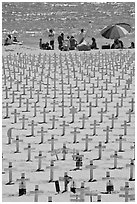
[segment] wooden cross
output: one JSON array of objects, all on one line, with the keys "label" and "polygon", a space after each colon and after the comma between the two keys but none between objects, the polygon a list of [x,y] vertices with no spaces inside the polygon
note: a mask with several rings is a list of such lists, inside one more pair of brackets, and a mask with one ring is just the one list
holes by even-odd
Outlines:
[{"label": "wooden cross", "polygon": [[13,185],[14,183],[12,180],[12,171],[13,167],[12,166],[12,162],[9,162],[9,164],[8,168],[4,168],[5,171],[7,171],[8,169],[9,173],[9,182],[5,184],[8,185]]},{"label": "wooden cross", "polygon": [[54,162],[55,161],[51,160],[50,164],[51,165],[45,168],[50,169],[50,177],[49,182],[53,182],[54,170],[54,169],[58,168],[54,166]]},{"label": "wooden cross", "polygon": [[55,98],[51,104],[53,104],[53,108],[52,112],[55,112],[55,107],[57,103],[58,105],[58,102],[56,102]]},{"label": "wooden cross", "polygon": [[17,109],[14,109],[14,112],[11,113],[11,115],[14,115],[14,122],[12,123],[17,123],[17,116],[21,114],[19,113],[17,113]]},{"label": "wooden cross", "polygon": [[90,164],[85,167],[88,169],[90,169],[90,178],[88,182],[95,182],[96,180],[97,179],[93,179],[93,169],[96,169],[97,166],[93,165],[93,160],[90,160]]},{"label": "wooden cross", "polygon": [[86,114],[83,114],[82,118],[79,119],[82,119],[82,127],[79,129],[84,129],[85,127],[85,120],[89,118],[84,115]]},{"label": "wooden cross", "polygon": [[77,110],[74,106],[70,109],[70,113],[72,114],[72,121],[69,123],[74,123],[74,116],[77,112]]},{"label": "wooden cross", "polygon": [[[64,101],[64,99],[61,101],[61,105],[58,107],[61,107],[62,111],[62,115],[59,117],[63,118],[64,116],[64,108],[68,106],[65,106]],[[63,99],[64,98],[64,94],[63,92],[62,95]]]},{"label": "wooden cross", "polygon": [[53,136],[52,134],[51,139],[48,139],[49,142],[51,142],[51,152],[54,151],[54,141],[56,141],[58,140],[54,138],[54,134]]},{"label": "wooden cross", "polygon": [[80,196],[79,196],[81,200],[81,202],[84,202],[85,200],[84,196],[85,198],[85,194],[88,190],[89,192],[89,187],[84,187],[84,182],[81,182],[81,187],[80,188],[76,188],[76,192],[80,192]]},{"label": "wooden cross", "polygon": [[126,84],[122,90],[124,90],[124,95],[126,96],[124,96],[126,99],[127,95],[127,87]]},{"label": "wooden cross", "polygon": [[98,196],[98,192],[96,191],[87,191],[85,194],[85,196],[90,196],[90,202],[93,202],[93,198],[91,197],[96,196]]},{"label": "wooden cross", "polygon": [[20,128],[24,130],[25,128],[25,120],[28,120],[28,118],[25,118],[25,115],[22,115],[22,118],[18,119],[22,121],[22,128]]},{"label": "wooden cross", "polygon": [[122,141],[126,141],[126,139],[122,137],[124,135],[119,135],[119,139],[116,139],[116,141],[119,141],[119,148],[118,152],[124,152],[124,150],[122,148]]},{"label": "wooden cross", "polygon": [[135,181],[135,179],[133,177],[133,170],[135,165],[134,164],[134,160],[132,158],[130,164],[127,164],[126,167],[130,167],[130,174],[129,181]]},{"label": "wooden cross", "polygon": [[7,101],[5,106],[2,107],[6,108],[6,116],[3,118],[6,119],[10,118],[9,115],[9,108],[13,106],[10,106],[8,102]]},{"label": "wooden cross", "polygon": [[77,92],[77,98],[80,98],[80,87],[78,87]]},{"label": "wooden cross", "polygon": [[23,140],[20,140],[18,135],[17,137],[16,135],[16,140],[13,142],[16,143],[16,149],[14,153],[20,153],[19,150],[19,142],[23,142]]},{"label": "wooden cross", "polygon": [[15,95],[17,95],[17,93],[15,93],[14,89],[10,95],[12,96],[12,100],[11,103],[12,105],[15,101]]},{"label": "wooden cross", "polygon": [[122,158],[122,156],[118,156],[117,151],[114,151],[114,155],[111,155],[110,158],[114,158],[114,167],[112,168],[108,168],[112,170],[115,169],[122,169],[122,167],[117,167],[117,160],[118,158]]},{"label": "wooden cross", "polygon": [[48,202],[52,202],[52,196],[48,196]]},{"label": "wooden cross", "polygon": [[118,81],[118,86],[122,85],[120,84],[121,80],[120,75],[119,74],[118,78],[116,78]]},{"label": "wooden cross", "polygon": [[104,114],[103,108],[100,109],[102,110],[97,112],[101,114],[100,117],[100,122],[98,123],[102,123],[103,121],[103,112]]},{"label": "wooden cross", "polygon": [[111,97],[110,102],[113,102],[113,93],[114,95],[113,91],[112,89],[110,93],[108,93]]},{"label": "wooden cross", "polygon": [[12,136],[12,130],[15,128],[9,128],[7,132],[8,142],[7,144],[11,144],[11,139],[13,139]]},{"label": "wooden cross", "polygon": [[20,93],[19,98],[16,99],[19,99],[19,103],[18,108],[20,108],[22,104],[22,100],[23,98],[21,94]]},{"label": "wooden cross", "polygon": [[102,85],[100,90],[99,88],[100,92],[101,90],[101,94],[100,98],[104,98],[103,92],[104,90]]},{"label": "wooden cross", "polygon": [[35,136],[34,135],[34,126],[36,126],[38,125],[34,123],[34,120],[32,120],[30,125],[29,123],[28,126],[31,126],[31,134],[26,136],[27,137]]},{"label": "wooden cross", "polygon": [[37,99],[36,103],[40,102],[39,101],[39,98],[40,92],[41,91],[37,90]]},{"label": "wooden cross", "polygon": [[52,121],[52,127],[48,129],[55,129],[55,121],[57,121],[59,120],[55,118],[55,114],[54,116],[53,114],[52,119],[49,120]]},{"label": "wooden cross", "polygon": [[116,106],[114,106],[116,109],[116,113],[115,117],[117,118],[119,114],[119,106],[120,108],[119,103],[116,103]]},{"label": "wooden cross", "polygon": [[40,124],[47,123],[46,120],[46,113],[49,113],[45,110],[47,109],[44,107],[42,112],[39,112],[43,114],[43,121],[41,122],[38,123]]},{"label": "wooden cross", "polygon": [[29,93],[30,91],[30,95],[29,99],[33,99],[33,96],[32,91],[34,90],[32,86],[30,86]]},{"label": "wooden cross", "polygon": [[129,185],[129,183],[127,182],[125,182],[125,187],[121,187],[120,190],[126,192],[123,194],[119,194],[119,197],[124,197],[125,198],[125,202],[128,202],[129,198],[131,200],[135,200],[135,194],[129,194],[129,190],[130,191],[134,190],[134,188],[130,188]]},{"label": "wooden cross", "polygon": [[131,123],[131,118],[132,112],[130,108],[129,111],[125,114],[128,114],[129,117],[127,118],[129,118],[127,122],[127,123]]},{"label": "wooden cross", "polygon": [[26,99],[26,102],[23,104],[26,104],[26,110],[21,112],[30,112],[29,109],[29,104],[32,104],[30,103],[29,103],[29,99]]},{"label": "wooden cross", "polygon": [[131,86],[132,82],[129,78],[127,81],[126,79],[126,84],[129,86],[127,87],[129,91],[130,87],[130,84]]},{"label": "wooden cross", "polygon": [[58,155],[61,151],[60,149],[55,149],[51,152],[51,156],[54,156],[55,155],[57,160],[59,160]]},{"label": "wooden cross", "polygon": [[31,147],[31,143],[28,143],[28,147],[26,148],[24,148],[24,150],[28,150],[28,157],[26,161],[26,162],[31,161],[32,161],[31,158],[31,150],[32,150],[36,149]]},{"label": "wooden cross", "polygon": [[63,124],[59,125],[63,127],[63,131],[61,135],[62,136],[66,135],[65,134],[65,127],[69,126],[69,124],[66,124],[66,121],[64,119]]},{"label": "wooden cross", "polygon": [[72,179],[72,177],[68,176],[67,172],[64,172],[64,177],[59,177],[60,182],[61,181],[64,181],[64,189],[62,193],[69,191],[68,190],[68,184]]},{"label": "wooden cross", "polygon": [[41,133],[41,140],[39,144],[43,144],[44,140],[44,133],[48,133],[47,132],[46,130],[45,132],[43,127],[41,127],[41,130],[36,132]]},{"label": "wooden cross", "polygon": [[8,95],[8,91],[9,91],[8,87],[6,85],[5,90],[2,91],[5,91],[5,95],[6,95],[4,99],[9,99]]},{"label": "wooden cross", "polygon": [[95,120],[94,119],[94,124],[90,124],[92,127],[93,125],[93,136],[97,135],[96,132],[96,130],[97,126],[101,125],[96,123],[98,122]]},{"label": "wooden cross", "polygon": [[77,131],[77,127],[74,127],[74,131],[70,132],[70,133],[74,134],[73,144],[74,143],[78,143],[77,140],[76,136],[78,135],[76,134],[81,132],[79,131]]},{"label": "wooden cross", "polygon": [[103,146],[101,141],[100,141],[98,146],[96,146],[94,147],[99,149],[99,157],[96,159],[99,160],[102,158],[102,149],[106,148],[106,146]]},{"label": "wooden cross", "polygon": [[123,97],[124,99],[123,94],[120,95],[122,96],[118,97],[121,99],[121,103],[120,107],[123,107]]},{"label": "wooden cross", "polygon": [[77,103],[79,104],[79,108],[78,112],[79,112],[83,109],[81,109],[82,105],[82,103],[84,103],[81,99],[80,97],[79,100]]},{"label": "wooden cross", "polygon": [[93,82],[92,84],[92,94],[96,93],[95,92],[95,86]]},{"label": "wooden cross", "polygon": [[29,181],[31,179],[25,178],[25,173],[21,173],[21,178],[20,179],[16,179],[17,182],[19,182],[19,196],[23,196],[21,195],[26,194],[26,181]]},{"label": "wooden cross", "polygon": [[42,171],[43,171],[45,170],[41,168],[42,164],[42,158],[46,158],[46,156],[42,156],[42,151],[39,151],[39,155],[34,157],[37,159],[38,159],[38,169],[36,170],[37,172]]},{"label": "wooden cross", "polygon": [[135,160],[135,142],[132,144],[134,145],[129,148],[132,149],[134,150],[134,156],[133,160]]},{"label": "wooden cross", "polygon": [[81,200],[80,195],[79,196],[76,192],[76,194],[70,194],[70,199],[71,197],[70,201],[73,202],[83,202],[83,200]]},{"label": "wooden cross", "polygon": [[114,95],[115,94],[117,94],[117,88],[118,86],[116,82],[114,87],[115,89]]},{"label": "wooden cross", "polygon": [[129,123],[128,125],[126,120],[124,120],[124,124],[120,126],[123,126],[124,128],[124,135],[127,135],[127,126],[131,126],[130,125]]},{"label": "wooden cross", "polygon": [[107,125],[106,130],[102,130],[106,132],[106,139],[105,143],[108,143],[109,141],[109,132],[113,131],[109,128],[109,125],[108,127]]},{"label": "wooden cross", "polygon": [[74,98],[73,93],[72,93],[69,98],[70,98],[70,107],[74,106],[73,105],[73,100]]},{"label": "wooden cross", "polygon": [[83,151],[88,151],[88,142],[93,140],[91,138],[90,139],[88,134],[84,135],[87,137],[81,139],[84,140],[85,140],[85,150]]},{"label": "wooden cross", "polygon": [[39,186],[37,185],[35,185],[35,190],[34,191],[30,191],[30,193],[34,194],[34,202],[38,202],[38,195],[44,193],[43,191],[39,190]]},{"label": "wooden cross", "polygon": [[91,117],[92,109],[93,105],[92,107],[92,101],[91,103],[90,101],[88,106],[85,106],[89,108],[89,112],[88,117]]},{"label": "wooden cross", "polygon": [[110,180],[111,178],[111,180],[115,178],[110,176],[110,172],[108,170],[106,173],[106,176],[101,178],[103,179],[101,180]]},{"label": "wooden cross", "polygon": [[36,117],[37,109],[37,107],[41,107],[36,105],[38,104],[35,102],[34,101],[34,106],[32,106],[30,107],[34,108],[34,113],[33,117]]},{"label": "wooden cross", "polygon": [[24,83],[22,88],[21,86],[22,89],[23,87],[23,91],[22,95],[26,95],[26,91],[25,93],[26,89],[26,87]]},{"label": "wooden cross", "polygon": [[134,112],[134,104],[135,102],[133,97],[129,103],[131,103],[131,112]]},{"label": "wooden cross", "polygon": [[99,87],[99,77],[98,77],[94,80],[97,81],[96,89],[97,88]]},{"label": "wooden cross", "polygon": [[80,170],[80,168],[82,165],[82,157],[84,157],[84,155],[80,155],[78,150],[75,155],[72,155],[73,159],[75,159],[76,163],[76,168],[73,170]]},{"label": "wooden cross", "polygon": [[96,94],[95,101],[95,106],[93,107],[98,107],[98,94]]},{"label": "wooden cross", "polygon": [[105,82],[102,83],[105,83],[106,87],[105,88],[106,92],[108,89],[108,82],[109,84],[108,79],[106,79]]},{"label": "wooden cross", "polygon": [[110,129],[114,129],[114,120],[116,119],[113,113],[111,118],[108,119],[111,119],[111,125]]}]

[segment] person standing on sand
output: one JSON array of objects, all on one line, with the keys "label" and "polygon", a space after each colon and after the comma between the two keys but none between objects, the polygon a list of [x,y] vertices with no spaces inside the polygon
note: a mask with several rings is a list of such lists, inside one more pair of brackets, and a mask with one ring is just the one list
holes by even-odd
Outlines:
[{"label": "person standing on sand", "polygon": [[49,33],[48,36],[50,41],[50,45],[53,51],[54,49],[54,44],[55,32],[51,29],[47,29]]},{"label": "person standing on sand", "polygon": [[92,41],[92,28],[91,21],[89,21],[88,29],[87,30],[85,34],[85,40],[87,43],[87,44],[91,45],[92,43],[91,39]]},{"label": "person standing on sand", "polygon": [[59,47],[57,48],[60,48],[58,49],[62,51],[63,47],[64,37],[64,33],[61,33],[58,37],[58,41]]},{"label": "person standing on sand", "polygon": [[81,29],[81,31],[78,35],[77,44],[81,44],[84,40],[85,34],[84,33],[84,29]]}]

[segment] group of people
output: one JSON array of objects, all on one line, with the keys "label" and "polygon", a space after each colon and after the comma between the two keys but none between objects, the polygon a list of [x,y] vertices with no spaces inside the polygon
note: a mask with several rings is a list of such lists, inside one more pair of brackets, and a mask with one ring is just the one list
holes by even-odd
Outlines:
[{"label": "group of people", "polygon": [[13,44],[21,44],[23,43],[19,41],[16,36],[13,36],[12,38],[11,34],[8,34],[4,41],[4,46],[10,45]]},{"label": "group of people", "polygon": [[[79,34],[77,40],[73,35],[71,36],[67,36],[65,39],[65,36],[63,32],[59,35],[57,39],[58,41],[58,49],[62,51],[76,50],[76,49],[80,50],[85,49],[89,50],[92,49],[98,49],[97,46],[97,44],[95,38],[92,38],[92,42],[90,43],[86,43],[85,38],[84,28],[83,30],[82,28]],[[47,31],[50,33],[48,34],[49,42],[43,43],[42,42],[42,38],[40,38],[40,40],[39,45],[40,49],[50,50],[54,50],[55,36],[55,32],[51,29]]]}]

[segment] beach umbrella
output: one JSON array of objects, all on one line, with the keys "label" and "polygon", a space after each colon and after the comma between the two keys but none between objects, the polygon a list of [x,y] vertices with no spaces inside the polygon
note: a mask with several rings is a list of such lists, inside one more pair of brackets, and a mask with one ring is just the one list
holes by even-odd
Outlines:
[{"label": "beach umbrella", "polygon": [[131,32],[131,26],[129,24],[125,23],[119,23],[111,25],[110,25],[106,27],[101,31],[101,35],[106,38],[109,39],[117,39],[123,37],[129,33]]}]

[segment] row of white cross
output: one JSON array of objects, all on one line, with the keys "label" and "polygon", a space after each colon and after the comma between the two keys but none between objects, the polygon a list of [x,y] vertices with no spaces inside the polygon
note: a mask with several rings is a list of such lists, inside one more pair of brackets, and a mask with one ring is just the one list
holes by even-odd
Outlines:
[{"label": "row of white cross", "polygon": [[[59,135],[67,139],[67,129],[74,128],[70,133],[73,137],[71,143],[77,145],[78,142],[77,137],[82,130],[87,130],[89,122],[93,130],[92,134],[87,134],[80,140],[85,142],[84,152],[90,151],[89,142],[93,141],[95,136],[100,137],[98,132],[99,128],[106,132],[104,143],[109,146],[110,138],[110,134],[115,132],[116,121],[120,123],[120,127],[124,131],[113,142],[119,141],[118,152],[114,149],[114,154],[109,156],[114,159],[114,165],[111,169],[121,169],[117,164],[117,158],[123,158],[117,154],[125,151],[122,146],[123,141],[128,140],[133,143],[132,149],[134,149],[134,156],[128,165],[130,168],[130,176],[129,181],[134,181],[133,171],[135,155],[135,148],[134,137],[130,138],[128,128],[130,128],[133,121],[134,107],[134,79],[135,73],[134,54],[129,51],[121,52],[101,53],[100,51],[93,54],[74,54],[74,56],[70,53],[51,56],[52,55],[44,55],[39,54],[39,56],[25,54],[3,57],[3,121],[8,121],[11,125],[7,132],[8,140],[7,144],[11,145],[14,141],[16,145],[14,153],[20,153],[20,142],[24,142],[25,138],[21,139],[19,135],[13,137],[13,131],[16,130],[17,125],[20,126],[19,130],[23,132],[27,131],[27,138],[37,137],[37,133],[41,135],[39,144],[51,143],[51,147],[50,151],[52,156],[56,155],[57,160],[59,160],[58,154],[63,153],[63,160],[67,160],[66,153],[73,153],[72,157],[76,162],[76,169],[80,169],[82,165],[82,155],[74,149],[67,148],[64,142],[63,147],[59,149],[55,149],[55,145],[60,141],[60,138],[57,139],[55,133],[58,128],[62,126],[62,133]],[[42,155],[42,151],[39,151],[39,155],[34,157],[38,160],[38,166],[37,171],[43,171],[42,164],[42,159],[46,157]],[[102,160],[102,151],[105,147],[100,140],[98,144],[93,148],[98,148],[98,160]],[[93,181],[93,169],[97,167],[93,163],[92,159],[89,165],[85,167],[90,169],[90,176],[89,181]],[[50,165],[50,177],[49,181],[53,181],[54,170],[56,167],[52,159]],[[31,145],[30,141],[27,147],[23,148],[29,152],[26,161],[31,161],[31,150],[35,150]],[[9,171],[9,180],[8,184],[12,184],[12,163],[10,160],[8,169]],[[44,137],[48,135],[50,130],[55,132],[45,141]],[[121,117],[121,111],[124,111],[124,116],[128,115],[127,119]],[[42,125],[40,130],[36,132],[35,127],[38,127]],[[42,121],[37,121],[37,118],[42,116]],[[28,125],[32,129],[28,135]],[[34,191],[39,192],[37,184]],[[38,193],[35,197],[36,202],[38,198]],[[8,127],[4,123],[3,128]],[[125,113],[124,105],[127,108]],[[71,118],[66,116],[71,114]],[[34,117],[31,120],[29,116]],[[51,120],[51,128],[49,126]],[[81,202],[84,199],[80,198]],[[62,122],[60,125],[60,119]],[[79,120],[81,125],[79,126]],[[97,119],[99,115],[99,120]],[[3,151],[4,156],[6,156]]]}]

